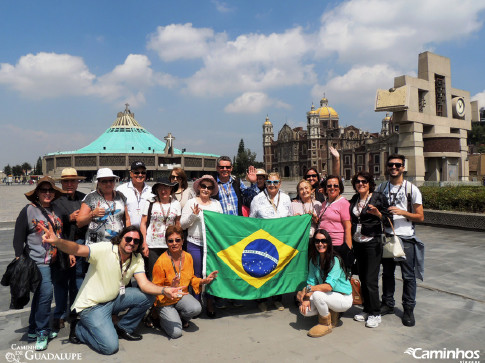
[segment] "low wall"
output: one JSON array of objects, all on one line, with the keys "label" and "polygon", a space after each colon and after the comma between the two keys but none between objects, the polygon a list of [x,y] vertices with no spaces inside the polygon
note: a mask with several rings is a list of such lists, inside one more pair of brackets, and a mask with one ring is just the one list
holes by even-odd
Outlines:
[{"label": "low wall", "polygon": [[481,231],[485,231],[485,214],[473,213],[450,211],[441,211],[428,209],[424,209],[424,221],[422,224],[434,226],[438,226],[456,228],[476,230]]}]

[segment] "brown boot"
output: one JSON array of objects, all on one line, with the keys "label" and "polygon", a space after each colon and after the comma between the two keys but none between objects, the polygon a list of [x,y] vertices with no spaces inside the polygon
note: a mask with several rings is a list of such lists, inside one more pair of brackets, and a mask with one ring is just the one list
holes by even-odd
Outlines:
[{"label": "brown boot", "polygon": [[307,335],[311,337],[319,337],[323,336],[332,332],[331,317],[330,313],[326,315],[328,316],[322,316],[318,315],[318,324],[310,329]]},{"label": "brown boot", "polygon": [[339,322],[339,313],[334,311],[330,309],[329,310],[331,317],[331,322],[332,328],[334,328],[338,326]]}]

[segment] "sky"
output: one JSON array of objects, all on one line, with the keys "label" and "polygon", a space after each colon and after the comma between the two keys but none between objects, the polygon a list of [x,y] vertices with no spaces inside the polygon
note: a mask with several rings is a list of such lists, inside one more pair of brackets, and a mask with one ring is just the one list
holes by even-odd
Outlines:
[{"label": "sky", "polygon": [[306,114],[314,103],[317,108],[324,94],[333,108],[339,113],[341,126],[353,125],[371,132],[379,132],[384,114],[374,112],[376,90],[392,88],[394,77],[406,74],[416,77],[419,52],[430,51],[451,59],[452,87],[469,91],[473,100],[479,100],[479,107],[485,107],[485,0],[402,0],[296,1],[280,0],[255,1],[187,0],[169,1],[15,0],[0,0],[0,106],[0,167],[28,162],[34,165],[38,157],[51,152],[76,150],[92,142],[109,127],[128,102],[137,122],[161,140],[170,132],[175,138],[174,147],[189,151],[234,156],[241,138],[262,161],[262,125],[267,115],[274,126],[275,136],[284,124],[306,127]]}]

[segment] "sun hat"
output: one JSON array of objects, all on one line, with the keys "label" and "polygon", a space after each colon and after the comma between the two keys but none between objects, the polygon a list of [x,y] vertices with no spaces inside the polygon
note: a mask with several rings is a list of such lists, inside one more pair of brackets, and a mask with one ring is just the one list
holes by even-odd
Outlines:
[{"label": "sun hat", "polygon": [[48,176],[44,176],[38,180],[35,189],[32,190],[24,194],[28,200],[32,202],[36,202],[38,200],[37,191],[37,190],[42,183],[49,183],[51,186],[55,191],[55,196],[54,200],[65,194],[66,192],[59,188],[55,186],[55,180]]},{"label": "sun hat", "polygon": [[259,168],[257,169],[256,170],[256,175],[261,175],[266,176],[268,175],[264,169]]},{"label": "sun hat", "polygon": [[57,180],[83,180],[87,178],[83,176],[79,176],[76,169],[72,168],[68,167],[70,168],[64,168],[62,171],[60,179]]},{"label": "sun hat", "polygon": [[200,183],[204,180],[208,180],[212,182],[214,186],[214,188],[211,193],[211,195],[212,197],[218,195],[219,191],[218,184],[212,175],[204,175],[203,176],[195,181],[193,185],[193,188],[197,195],[199,194],[200,190]]},{"label": "sun hat", "polygon": [[172,193],[176,191],[176,186],[178,189],[178,183],[176,182],[170,182],[169,178],[165,177],[163,177],[158,179],[157,179],[156,183],[152,186],[152,194],[155,194],[153,195],[158,196],[157,192],[157,188],[161,185],[165,185],[171,187],[172,189]]},{"label": "sun hat", "polygon": [[114,172],[109,168],[102,168],[97,171],[96,179],[105,178],[112,178],[119,179],[119,177],[112,173]]}]

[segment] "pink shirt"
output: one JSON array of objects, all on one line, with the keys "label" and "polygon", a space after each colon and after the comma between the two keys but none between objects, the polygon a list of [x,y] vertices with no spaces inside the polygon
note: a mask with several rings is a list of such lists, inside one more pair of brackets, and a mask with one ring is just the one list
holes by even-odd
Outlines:
[{"label": "pink shirt", "polygon": [[327,203],[323,205],[320,216],[320,220],[319,229],[324,229],[329,233],[332,238],[332,244],[335,246],[341,246],[344,242],[344,230],[343,221],[350,221],[350,204],[343,196],[341,198],[329,204]]}]

